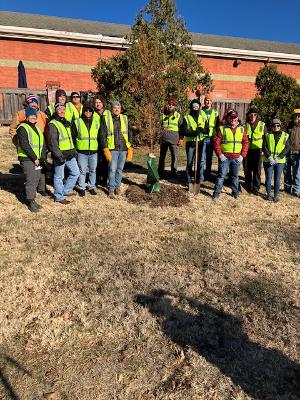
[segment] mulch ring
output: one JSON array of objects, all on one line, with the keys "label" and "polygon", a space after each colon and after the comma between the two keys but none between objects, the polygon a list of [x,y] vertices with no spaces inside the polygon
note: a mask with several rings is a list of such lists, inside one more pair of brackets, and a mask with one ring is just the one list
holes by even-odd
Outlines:
[{"label": "mulch ring", "polygon": [[134,204],[141,205],[147,205],[152,208],[161,207],[180,207],[190,202],[190,200],[187,192],[182,188],[174,186],[161,184],[159,193],[147,193],[145,190],[145,185],[132,185],[127,188],[125,195],[128,201]]}]

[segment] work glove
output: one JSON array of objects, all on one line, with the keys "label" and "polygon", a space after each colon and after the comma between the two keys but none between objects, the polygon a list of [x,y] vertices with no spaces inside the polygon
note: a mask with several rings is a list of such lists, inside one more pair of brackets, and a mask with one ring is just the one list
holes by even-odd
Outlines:
[{"label": "work glove", "polygon": [[237,159],[237,160],[240,164],[243,160],[243,156],[240,155]]},{"label": "work glove", "polygon": [[270,165],[274,165],[274,161],[273,157],[269,156],[271,157],[268,157],[268,161],[270,162]]},{"label": "work glove", "polygon": [[126,161],[131,162],[132,162],[133,153],[133,149],[131,146],[129,149],[128,147]]},{"label": "work glove", "polygon": [[108,148],[104,148],[103,150],[104,154],[105,157],[108,162],[111,162],[112,158],[112,156],[110,150]]},{"label": "work glove", "polygon": [[178,147],[179,145],[183,145],[184,144],[184,140],[183,139],[179,139],[178,144],[177,142]]},{"label": "work glove", "polygon": [[279,163],[279,159],[280,158],[276,157],[274,159],[274,164],[272,165],[275,165]]},{"label": "work glove", "polygon": [[222,163],[227,160],[227,159],[224,154],[221,154],[219,157],[219,158],[221,162]]}]

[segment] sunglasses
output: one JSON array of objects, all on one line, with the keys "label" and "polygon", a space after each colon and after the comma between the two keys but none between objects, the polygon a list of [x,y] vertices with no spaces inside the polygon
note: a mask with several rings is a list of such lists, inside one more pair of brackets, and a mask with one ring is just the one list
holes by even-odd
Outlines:
[{"label": "sunglasses", "polygon": [[94,112],[90,109],[87,109],[83,112],[87,112],[91,113]]},{"label": "sunglasses", "polygon": [[79,98],[81,97],[77,95],[73,95],[75,96],[72,96],[72,98]]},{"label": "sunglasses", "polygon": [[282,125],[278,124],[275,124],[272,126],[276,127],[280,127]]}]

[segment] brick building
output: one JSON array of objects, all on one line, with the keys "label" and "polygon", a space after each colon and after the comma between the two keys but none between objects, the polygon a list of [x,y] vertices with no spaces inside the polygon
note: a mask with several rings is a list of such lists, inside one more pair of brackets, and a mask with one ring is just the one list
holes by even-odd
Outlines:
[{"label": "brick building", "polygon": [[[131,27],[127,25],[114,24],[9,12],[0,12],[0,64],[1,68],[0,81],[0,87],[17,88],[17,67],[19,60],[23,61],[26,69],[28,88],[33,89],[45,89],[47,82],[59,82],[60,86],[67,90],[95,90],[96,87],[90,76],[90,70],[96,64],[98,59],[108,58],[126,48],[124,37]],[[300,44],[294,44],[220,36],[200,34],[192,34],[193,44],[193,49],[201,60],[203,65],[212,75],[214,82],[213,98],[218,99],[235,99],[250,100],[255,94],[255,78],[258,71],[265,63],[270,62],[278,66],[279,71],[296,78],[300,84]]]}]

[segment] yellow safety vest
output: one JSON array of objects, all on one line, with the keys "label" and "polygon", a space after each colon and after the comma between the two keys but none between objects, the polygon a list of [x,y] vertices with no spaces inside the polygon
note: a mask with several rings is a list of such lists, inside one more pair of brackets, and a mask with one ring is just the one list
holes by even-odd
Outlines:
[{"label": "yellow safety vest", "polygon": [[[267,133],[266,136],[266,145],[271,157],[274,158],[278,157],[284,149],[289,136],[286,132],[282,131],[280,138],[277,143],[276,145],[274,135],[273,133]],[[286,157],[282,157],[284,158],[278,159],[278,163],[283,164],[287,163],[286,162]],[[263,157],[263,161],[266,162],[271,162],[266,158],[265,154]]]},{"label": "yellow safety vest", "polygon": [[162,117],[162,126],[164,130],[178,133],[179,129],[179,125],[180,115],[176,110],[175,112],[169,115],[163,114]]},{"label": "yellow safety vest", "polygon": [[76,138],[76,149],[80,151],[81,150],[85,151],[86,150],[97,150],[98,148],[98,136],[100,125],[100,119],[97,119],[99,118],[93,116],[92,119],[92,123],[89,131],[84,121],[80,118],[75,120],[75,125],[77,129],[78,136]]},{"label": "yellow safety vest", "polygon": [[[111,150],[115,149],[114,134],[114,127],[112,115],[110,112],[104,115],[105,123],[106,121],[107,131],[107,144],[109,149]],[[125,141],[126,146],[127,148],[131,147],[131,143],[129,142],[128,135],[128,118],[125,114],[120,114],[121,133]]]},{"label": "yellow safety vest", "polygon": [[[191,115],[187,115],[184,117],[186,121],[188,130],[196,131],[198,127],[200,127],[204,128],[205,124],[205,122],[200,112],[198,118],[198,123],[196,123],[194,119]],[[203,138],[203,135],[201,134],[195,137],[184,136],[184,140],[187,142],[195,141],[204,139]]]},{"label": "yellow safety vest", "polygon": [[244,131],[244,129],[241,125],[236,128],[235,135],[233,132],[231,128],[226,126],[222,126],[220,127],[221,137],[222,135],[221,148],[223,153],[240,153],[242,149],[242,143]]},{"label": "yellow safety vest", "polygon": [[65,113],[65,119],[70,122],[72,122],[73,119],[78,119],[80,116],[81,118],[83,106],[81,105],[79,113],[78,111],[72,102],[67,102],[65,105],[66,108]]},{"label": "yellow safety vest", "polygon": [[209,137],[214,136],[216,132],[216,120],[218,116],[218,112],[214,110],[212,110],[211,114],[208,116],[203,109],[202,111],[201,109],[201,114],[205,122],[208,121],[209,125]]},{"label": "yellow safety vest", "polygon": [[[30,126],[29,125],[25,123],[21,123],[17,128],[22,127],[26,130],[29,144],[38,159],[41,157],[41,156],[44,143],[44,136],[41,130],[37,127],[36,126],[38,133]],[[25,152],[20,146],[19,141],[18,142],[17,153],[19,157],[28,157],[28,156]]]},{"label": "yellow safety vest", "polygon": [[74,146],[72,138],[71,131],[70,127],[65,127],[61,122],[54,119],[49,122],[49,124],[51,124],[55,126],[59,134],[58,140],[59,148],[62,152],[63,151],[74,149]]},{"label": "yellow safety vest", "polygon": [[250,123],[246,123],[245,128],[249,139],[250,149],[261,149],[262,147],[263,138],[265,126],[265,122],[259,121],[256,126],[254,131],[252,133],[251,125]]}]

